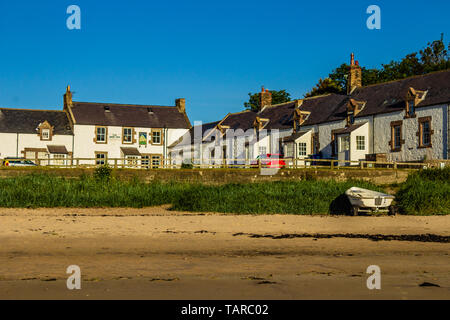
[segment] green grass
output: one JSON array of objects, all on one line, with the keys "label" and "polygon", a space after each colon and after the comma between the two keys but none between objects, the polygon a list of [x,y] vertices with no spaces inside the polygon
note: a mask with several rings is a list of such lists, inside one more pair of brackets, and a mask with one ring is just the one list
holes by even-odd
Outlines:
[{"label": "green grass", "polygon": [[136,179],[127,182],[114,179],[106,182],[101,180],[86,176],[77,179],[60,177],[42,174],[36,175],[31,174],[12,178],[0,179],[0,207],[138,207],[153,206],[173,203],[184,191],[189,189],[191,185],[176,183],[156,183],[146,184]]},{"label": "green grass", "polygon": [[396,200],[402,214],[417,215],[446,215],[450,214],[450,167],[443,169],[429,169],[420,171],[409,175],[407,181],[401,185],[396,195]]},{"label": "green grass", "polygon": [[270,214],[282,213],[287,214],[326,214],[330,212],[343,215],[347,209],[345,201],[342,201],[342,195],[349,187],[356,186],[383,191],[380,188],[370,183],[358,181],[339,182],[331,181],[310,181],[292,182],[287,181],[281,182],[258,183],[248,184],[230,184],[218,186],[203,186],[200,190],[196,188],[184,192],[173,204],[174,209],[187,211],[204,212],[240,213],[245,214],[259,214],[263,213]]},{"label": "green grass", "polygon": [[[245,214],[343,214],[349,211],[349,203],[343,194],[349,187],[356,186],[384,192],[383,187],[362,181],[350,181],[344,182],[316,180],[234,184],[210,185],[174,182],[157,182],[145,183],[135,178],[128,182],[107,176],[93,177],[84,175],[79,178],[66,178],[48,174],[31,174],[10,178],[0,179],[0,207],[48,207],[144,207],[171,204],[174,210],[198,212],[213,212]],[[405,183],[399,184],[395,200],[402,214],[417,215],[450,214],[450,168],[443,170],[424,170],[411,174]]]}]

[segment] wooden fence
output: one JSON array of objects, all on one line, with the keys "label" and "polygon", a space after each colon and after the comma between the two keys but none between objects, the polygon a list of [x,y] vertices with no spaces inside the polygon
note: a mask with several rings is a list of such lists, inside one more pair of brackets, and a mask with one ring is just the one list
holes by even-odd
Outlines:
[{"label": "wooden fence", "polygon": [[[7,168],[9,163],[9,167],[14,167],[14,162],[31,161],[44,167],[67,168],[94,168],[106,164],[112,168],[121,169],[127,168],[138,169],[178,169],[184,167],[189,168],[189,167],[202,169],[225,168],[247,169],[278,168],[277,159],[252,160],[244,159],[210,160],[191,159],[186,166],[182,166],[181,163],[175,163],[169,159],[160,159],[156,160],[152,159],[132,158],[109,158],[105,159],[91,158],[69,158],[63,159],[59,158],[29,159],[9,158],[9,160],[0,160],[3,168]],[[431,162],[386,162],[364,161],[336,160],[328,159],[282,159],[285,163],[284,168],[291,169],[311,168],[346,169],[419,169],[450,166],[450,160],[435,160]],[[274,161],[273,165],[268,165],[266,161]]]}]

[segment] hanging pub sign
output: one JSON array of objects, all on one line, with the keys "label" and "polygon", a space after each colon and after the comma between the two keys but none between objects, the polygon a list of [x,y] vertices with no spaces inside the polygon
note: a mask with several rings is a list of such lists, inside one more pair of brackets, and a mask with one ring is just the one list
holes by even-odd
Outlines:
[{"label": "hanging pub sign", "polygon": [[143,132],[140,132],[139,135],[139,145],[143,145],[146,146],[147,144],[147,133]]}]

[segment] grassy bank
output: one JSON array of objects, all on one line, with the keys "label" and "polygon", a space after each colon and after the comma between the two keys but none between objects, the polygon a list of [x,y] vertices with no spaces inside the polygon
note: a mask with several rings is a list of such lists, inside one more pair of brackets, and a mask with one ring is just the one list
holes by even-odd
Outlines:
[{"label": "grassy bank", "polygon": [[299,214],[324,214],[328,213],[339,214],[345,214],[348,210],[346,197],[341,197],[345,190],[353,186],[357,186],[382,191],[382,189],[370,183],[358,181],[339,182],[333,181],[313,181],[291,182],[280,182],[245,184],[231,184],[219,186],[203,186],[200,193],[195,188],[185,192],[174,202],[174,209],[188,211],[203,212],[207,211],[229,213],[276,213]]},{"label": "grassy bank", "polygon": [[174,209],[179,210],[204,212],[255,213],[290,213],[294,214],[333,213],[339,213],[343,206],[338,197],[348,188],[355,185],[380,190],[380,188],[372,184],[363,182],[341,182],[327,181],[279,182],[244,184],[230,184],[218,186],[210,186],[198,184],[178,183],[163,183],[157,182],[145,183],[135,179],[131,181],[125,181],[113,179],[97,179],[93,177],[84,176],[80,178],[66,178],[42,174],[37,175],[26,175],[13,178],[0,179],[0,207],[142,207],[166,204],[172,204]]},{"label": "grassy bank", "polygon": [[68,178],[41,174],[37,175],[28,175],[12,178],[0,179],[0,207],[72,207],[138,207],[153,206],[173,203],[185,190],[189,190],[192,186],[186,184],[164,183],[157,183],[145,184],[136,179],[129,181],[124,181],[112,179],[108,181],[85,176],[78,178]]},{"label": "grassy bank", "polygon": [[[254,214],[266,213],[307,214],[344,214],[350,211],[348,200],[343,194],[350,187],[357,186],[374,190],[383,191],[381,187],[368,182],[356,181],[339,182],[331,180],[281,181],[276,182],[211,185],[175,182],[171,183],[154,182],[147,183],[134,179],[127,181],[112,178],[109,172],[100,173],[94,177],[67,178],[46,174],[32,174],[9,178],[0,179],[0,207],[117,207],[144,207],[171,204],[175,210],[199,212],[212,212]],[[426,170],[411,174],[406,182],[399,185],[396,200],[401,213],[415,215],[450,214],[450,168],[443,170]]]},{"label": "grassy bank", "polygon": [[428,215],[432,214],[436,215],[441,214],[443,215],[450,214],[450,167],[443,169],[435,169],[423,170],[409,175],[407,181],[399,186],[401,187],[396,194],[396,200],[402,214],[421,215]]}]

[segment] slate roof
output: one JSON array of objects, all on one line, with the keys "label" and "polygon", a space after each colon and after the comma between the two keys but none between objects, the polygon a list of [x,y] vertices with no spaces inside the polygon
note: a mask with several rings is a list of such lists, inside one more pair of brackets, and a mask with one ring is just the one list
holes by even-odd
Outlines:
[{"label": "slate roof", "polygon": [[221,125],[228,126],[232,129],[234,130],[238,129],[247,130],[251,128],[253,128],[253,124],[258,114],[253,111],[248,110],[240,112],[228,114],[221,123]]},{"label": "slate roof", "polygon": [[362,122],[364,123],[355,124],[348,127],[341,129],[335,130],[332,132],[336,135],[341,134],[346,134],[350,133],[368,123],[366,122]]},{"label": "slate roof", "polygon": [[16,133],[37,134],[36,128],[38,127],[41,122],[48,121],[53,128],[54,126],[53,133],[59,135],[71,135],[73,134],[67,115],[64,111],[48,111],[38,110],[18,109],[0,108],[0,133]]},{"label": "slate roof", "polygon": [[[370,115],[400,111],[405,109],[405,97],[410,87],[422,91],[428,91],[424,100],[419,103],[415,108],[434,105],[445,104],[450,102],[450,70],[445,70],[424,75],[373,85],[358,88],[351,94],[351,98],[358,101],[365,101],[367,102],[364,108],[356,117],[366,116]],[[345,112],[345,106],[340,108],[338,112]]]},{"label": "slate roof", "polygon": [[50,154],[68,154],[68,152],[65,146],[63,145],[47,145],[47,149]]},{"label": "slate roof", "polygon": [[[195,133],[197,129],[198,131],[200,126],[193,126],[189,131],[185,133],[182,137],[170,145],[169,148],[176,146],[179,146],[190,145],[194,143]],[[201,125],[201,128],[202,138],[204,137],[206,132],[216,127],[220,122],[221,121],[217,121],[213,122],[207,123]]]},{"label": "slate roof", "polygon": [[74,101],[71,109],[75,119],[76,124],[85,125],[118,126],[122,127],[124,126],[150,128],[172,128],[189,129],[191,125],[185,113],[179,112],[178,108],[174,106],[131,105],[121,104],[101,103],[79,102]]},{"label": "slate roof", "polygon": [[141,156],[141,154],[137,148],[131,147],[121,147],[121,149],[122,153],[126,156]]},{"label": "slate roof", "polygon": [[291,135],[287,137],[286,137],[279,139],[282,140],[284,142],[295,142],[296,140],[304,135],[310,131],[310,130],[306,131],[302,131],[294,133]]}]

